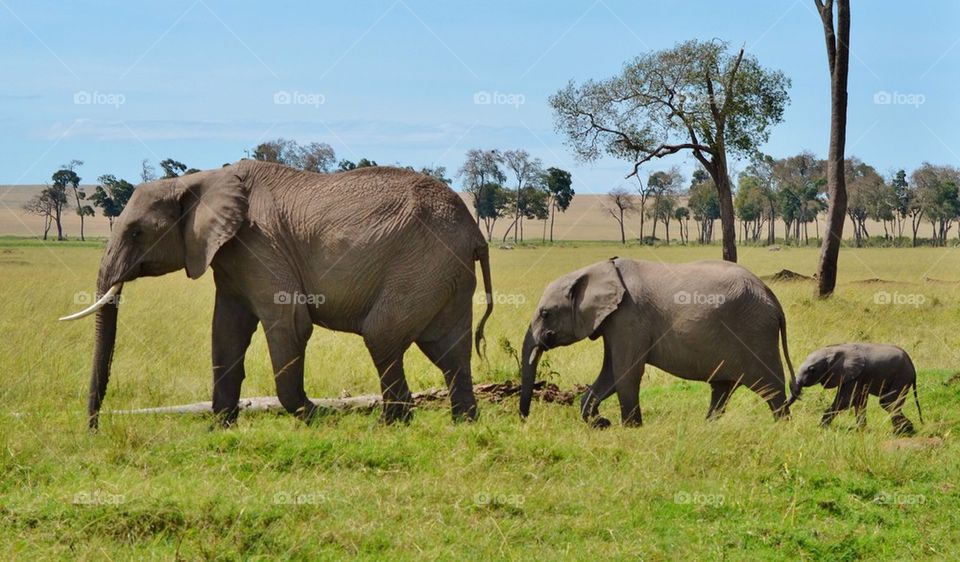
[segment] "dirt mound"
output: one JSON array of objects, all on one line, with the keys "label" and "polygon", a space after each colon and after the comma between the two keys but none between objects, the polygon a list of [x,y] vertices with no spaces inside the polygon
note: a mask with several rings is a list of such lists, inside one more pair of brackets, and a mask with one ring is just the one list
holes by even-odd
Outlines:
[{"label": "dirt mound", "polygon": [[762,279],[775,282],[786,281],[809,281],[815,278],[808,276],[786,269],[783,269],[775,274],[761,278]]}]

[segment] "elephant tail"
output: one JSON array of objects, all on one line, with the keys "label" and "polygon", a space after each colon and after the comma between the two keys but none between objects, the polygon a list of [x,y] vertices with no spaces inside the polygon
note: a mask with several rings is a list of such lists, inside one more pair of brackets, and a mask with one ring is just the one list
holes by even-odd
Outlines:
[{"label": "elephant tail", "polygon": [[477,352],[481,359],[485,359],[485,340],[483,332],[485,324],[493,310],[494,302],[492,284],[490,271],[489,252],[489,247],[485,239],[481,243],[476,249],[474,259],[480,262],[484,287],[486,304],[486,309],[477,326],[475,334],[475,345]]},{"label": "elephant tail", "polygon": [[795,371],[791,361],[788,347],[786,323],[785,315],[781,309],[779,321],[779,327],[783,352],[790,374],[790,389],[794,388],[796,383]]},{"label": "elephant tail", "polygon": [[915,401],[916,406],[918,411],[918,415],[921,423],[925,423],[922,416],[922,412],[919,401],[918,396],[916,378],[913,383],[913,393]]}]

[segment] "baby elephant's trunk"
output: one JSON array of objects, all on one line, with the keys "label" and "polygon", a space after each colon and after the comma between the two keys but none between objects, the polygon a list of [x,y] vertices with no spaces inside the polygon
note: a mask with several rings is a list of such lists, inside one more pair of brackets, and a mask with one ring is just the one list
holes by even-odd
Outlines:
[{"label": "baby elephant's trunk", "polygon": [[800,398],[801,390],[801,386],[796,380],[792,381],[790,386],[791,394],[786,404],[786,408],[789,408],[796,401]]},{"label": "baby elephant's trunk", "polygon": [[542,350],[536,342],[529,328],[524,339],[521,354],[521,379],[520,414],[523,419],[529,415],[538,364]]}]

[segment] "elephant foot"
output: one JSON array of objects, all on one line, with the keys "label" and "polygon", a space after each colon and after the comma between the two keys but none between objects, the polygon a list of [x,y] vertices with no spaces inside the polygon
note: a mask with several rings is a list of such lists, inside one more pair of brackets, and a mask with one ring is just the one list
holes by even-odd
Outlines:
[{"label": "elephant foot", "polygon": [[296,417],[308,425],[312,425],[315,421],[321,417],[324,412],[312,402],[308,400],[304,405],[297,409],[294,413]]},{"label": "elephant foot", "polygon": [[894,431],[897,435],[908,436],[912,436],[916,434],[914,427],[911,422],[907,420],[902,421],[894,424]]},{"label": "elephant foot", "polygon": [[391,425],[397,423],[409,423],[412,419],[413,415],[412,408],[412,402],[384,402],[382,412],[380,418],[380,422],[385,425]]},{"label": "elephant foot", "polygon": [[588,422],[591,428],[603,430],[609,428],[612,424],[610,420],[606,418],[598,416]]},{"label": "elephant foot", "polygon": [[218,429],[229,429],[235,426],[238,420],[239,408],[235,407],[230,409],[214,413],[215,421],[211,426],[211,430]]},{"label": "elephant foot", "polygon": [[479,415],[477,408],[475,407],[462,411],[458,411],[454,410],[452,413],[452,419],[454,423],[472,423],[478,421]]}]

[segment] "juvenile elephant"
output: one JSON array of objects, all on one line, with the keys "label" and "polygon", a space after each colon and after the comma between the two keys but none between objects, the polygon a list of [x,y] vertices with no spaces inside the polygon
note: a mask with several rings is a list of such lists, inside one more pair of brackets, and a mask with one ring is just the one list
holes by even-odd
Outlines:
[{"label": "juvenile elephant", "polygon": [[788,414],[784,377],[778,346],[778,335],[793,379],[793,369],[789,357],[784,313],[774,294],[758,278],[741,266],[724,261],[706,261],[682,264],[670,264],[614,258],[585,267],[555,280],[547,287],[535,311],[524,340],[520,416],[528,416],[538,361],[543,351],[589,338],[603,338],[604,354],[602,368],[595,382],[589,386],[581,401],[581,416],[599,426],[609,425],[609,421],[599,417],[598,404],[614,392],[618,395],[624,425],[642,425],[638,396],[639,388],[646,363],[682,378],[709,382],[713,390],[707,418],[721,415],[733,391],[743,384],[763,397],[777,418]]},{"label": "juvenile elephant", "polygon": [[212,333],[213,409],[227,425],[236,419],[247,347],[258,324],[263,325],[275,377],[278,398],[286,410],[307,419],[316,409],[303,390],[304,350],[314,325],[361,335],[379,373],[384,400],[384,421],[408,420],[412,399],[403,371],[403,354],[413,342],[442,370],[449,388],[454,418],[474,419],[477,415],[470,368],[473,295],[476,283],[473,261],[479,260],[487,297],[487,308],[475,332],[478,353],[484,324],[493,309],[487,244],[465,204],[447,185],[424,175],[396,168],[376,167],[335,174],[317,174],[259,161],[242,161],[223,168],[139,185],[117,221],[100,264],[97,287],[98,301],[88,309],[64,319],[73,319],[96,312],[96,333],[88,408],[90,428],[95,428],[108,380],[116,336],[118,296],[124,284],[143,276],[157,276],[183,269],[194,280],[212,267],[216,288]]},{"label": "juvenile elephant", "polygon": [[787,404],[791,404],[799,398],[803,388],[820,384],[827,388],[838,388],[834,401],[822,415],[821,426],[828,426],[837,414],[853,406],[858,426],[862,428],[866,426],[866,405],[870,395],[878,396],[881,405],[890,415],[895,432],[909,434],[915,432],[912,423],[902,413],[903,403],[912,386],[920,421],[923,422],[916,386],[916,372],[912,360],[903,349],[892,345],[861,343],[826,346],[811,353],[800,366],[798,376],[791,386],[791,396]]}]

